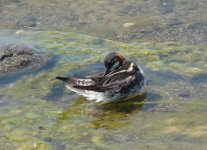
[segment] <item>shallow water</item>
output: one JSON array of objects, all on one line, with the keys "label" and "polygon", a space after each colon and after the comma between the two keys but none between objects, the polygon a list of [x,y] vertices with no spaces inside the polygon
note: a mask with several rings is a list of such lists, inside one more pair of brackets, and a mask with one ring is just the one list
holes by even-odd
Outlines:
[{"label": "shallow water", "polygon": [[[116,38],[107,34],[110,30],[105,30],[95,21],[93,25],[100,29],[91,34],[89,30],[82,25],[83,29],[77,32],[77,21],[71,29],[61,30],[52,29],[50,25],[44,22],[32,29],[10,26],[6,26],[1,30],[0,39],[1,43],[22,43],[34,47],[47,55],[50,59],[46,65],[40,69],[26,73],[20,74],[11,74],[0,79],[0,149],[103,149],[189,149],[207,149],[207,122],[206,118],[207,110],[206,98],[207,94],[207,51],[205,38],[201,37],[202,41],[194,41],[198,44],[188,44],[193,42],[191,41],[172,41],[168,39],[164,40],[160,39],[160,43],[151,39],[141,43],[139,38],[127,39],[128,43],[118,42]],[[102,72],[104,67],[102,63],[105,55],[112,51],[118,51],[141,66],[145,72],[147,77],[147,95],[133,100],[121,103],[107,104],[103,105],[92,101],[88,101],[72,92],[68,91],[60,81],[55,80],[56,76],[65,76],[69,75],[80,76]],[[146,13],[143,9],[132,9],[132,5],[133,1],[119,5],[124,1],[110,1],[110,4],[106,5],[104,1],[99,1],[92,6],[88,3],[92,8],[103,6],[106,10],[107,6],[114,6],[114,10],[110,7],[111,15],[104,15],[103,22],[114,17],[115,20],[120,20],[116,16],[114,11],[120,9],[119,14],[130,22],[133,16],[144,16],[144,14],[150,16],[150,12]],[[154,16],[170,18],[175,15],[178,10],[181,10],[174,1],[160,1],[156,6],[163,3],[169,3],[172,7],[151,8],[151,0],[147,1],[138,1],[136,4],[155,12]],[[9,2],[5,1],[0,10],[5,13],[5,7],[12,8],[20,8],[24,7],[26,12],[30,5],[35,4],[34,8],[43,3],[16,1]],[[183,5],[187,5],[183,11],[191,10],[193,17],[197,14],[203,14],[195,20],[197,21],[206,15],[201,13],[205,6],[200,7],[204,1],[200,0],[196,9],[188,8],[196,3],[186,1],[182,1]],[[66,1],[61,1],[62,9],[71,8],[81,14],[82,10],[80,7],[87,5],[78,1],[72,5],[64,5]],[[44,2],[43,8],[48,7],[48,9],[39,14],[44,18],[55,3]],[[61,12],[64,17],[65,12],[60,10],[60,6],[56,4],[57,8],[56,12]],[[184,25],[193,23],[186,18],[176,17],[187,21]],[[110,22],[109,27],[115,28],[117,25]],[[117,32],[129,33],[124,28]],[[14,12],[10,12],[11,18]],[[131,32],[134,30],[126,28]],[[79,34],[81,33],[86,33],[89,35]],[[63,23],[62,28],[67,24]],[[151,24],[154,27],[158,24]],[[57,17],[62,14],[57,13]],[[14,20],[11,24],[16,24]],[[141,29],[140,24],[136,22]],[[0,19],[4,20],[5,16]],[[40,26],[44,24],[44,28]],[[71,30],[75,32],[67,32]],[[99,36],[99,38],[91,36]],[[179,38],[187,36],[183,35]],[[58,21],[56,17],[54,20]]]},{"label": "shallow water", "polygon": [[[206,120],[205,115],[207,106],[205,101],[206,93],[206,79],[206,71],[205,66],[200,66],[198,62],[202,63],[207,56],[203,56],[206,49],[193,51],[194,46],[182,45],[173,42],[160,44],[148,43],[125,44],[72,33],[48,32],[25,32],[20,35],[17,35],[8,33],[7,36],[12,36],[15,41],[22,42],[38,48],[52,58],[47,65],[37,72],[30,73],[18,78],[11,83],[2,83],[1,92],[1,107],[0,111],[1,117],[1,147],[11,149],[18,148],[27,149],[31,148],[54,149],[69,149],[72,147],[76,149],[84,149],[88,148],[97,149],[123,149],[127,148],[134,149],[177,149],[181,148],[192,149],[196,146],[199,150],[206,148]],[[90,70],[94,73],[103,71],[103,66],[102,62],[104,57],[111,49],[119,51],[142,66],[147,76],[147,96],[130,102],[102,105],[87,101],[83,98],[67,90],[60,81],[55,80],[55,76],[60,75],[68,75],[83,76],[91,73]],[[190,57],[195,60],[193,64],[188,61],[188,57],[175,57],[181,55],[187,51],[190,51]],[[194,58],[193,55],[199,55],[199,58]]]}]

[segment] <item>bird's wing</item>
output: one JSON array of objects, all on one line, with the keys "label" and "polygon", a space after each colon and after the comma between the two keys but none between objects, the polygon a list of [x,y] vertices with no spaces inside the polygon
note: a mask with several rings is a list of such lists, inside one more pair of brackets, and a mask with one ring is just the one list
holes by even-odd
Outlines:
[{"label": "bird's wing", "polygon": [[99,92],[103,92],[111,90],[117,92],[118,92],[124,87],[128,86],[132,81],[135,77],[135,73],[134,72],[130,72],[126,73],[127,72],[123,73],[119,73],[119,74],[117,73],[113,75],[107,77],[103,77],[102,80],[101,80],[95,84],[86,86],[79,86],[77,85],[72,87],[85,90],[89,90]]},{"label": "bird's wing", "polygon": [[78,78],[63,77],[57,77],[55,78],[63,81],[67,83],[68,85],[73,86],[87,86],[96,84],[96,82],[94,80],[87,78],[82,79]]}]

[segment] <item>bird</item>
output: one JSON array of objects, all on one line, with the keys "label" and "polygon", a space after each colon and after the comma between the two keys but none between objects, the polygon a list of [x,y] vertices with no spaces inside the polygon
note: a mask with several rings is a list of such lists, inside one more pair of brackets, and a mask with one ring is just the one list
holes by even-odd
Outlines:
[{"label": "bird", "polygon": [[143,70],[134,62],[131,61],[127,59],[122,55],[116,52],[112,52],[108,54],[107,54],[104,61],[105,68],[105,72],[103,74],[96,76],[98,75],[93,75],[87,76],[83,78],[67,77],[57,77],[55,78],[65,82],[67,88],[76,93],[83,96],[88,100],[94,100],[97,102],[107,103],[112,102],[119,102],[135,96],[138,95],[145,93],[146,89],[146,85],[145,74]]}]

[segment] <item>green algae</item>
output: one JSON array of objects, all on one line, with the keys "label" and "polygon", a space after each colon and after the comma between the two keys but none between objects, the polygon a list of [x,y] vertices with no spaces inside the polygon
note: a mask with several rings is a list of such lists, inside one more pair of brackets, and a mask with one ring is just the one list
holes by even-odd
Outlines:
[{"label": "green algae", "polygon": [[[94,63],[98,60],[103,61],[103,58],[106,53],[103,51],[112,51],[114,50],[119,51],[128,57],[136,58],[135,59],[137,63],[141,62],[152,70],[161,70],[165,71],[169,70],[181,75],[187,76],[191,76],[202,73],[206,73],[206,64],[205,66],[206,58],[206,53],[204,53],[206,50],[205,46],[198,46],[181,44],[173,42],[163,43],[159,44],[149,43],[135,44],[137,43],[131,44],[124,44],[110,41],[106,40],[102,46],[94,44],[92,42],[98,38],[88,36],[80,35],[76,35],[73,33],[63,33],[53,32],[43,33],[39,32],[38,34],[33,35],[31,41],[34,41],[34,37],[37,38],[36,44],[42,49],[46,52],[55,55],[64,55],[68,56],[68,61],[72,57],[79,55],[80,56],[93,56],[90,61],[90,63]],[[83,62],[79,62],[80,66]]]},{"label": "green algae", "polygon": [[141,44],[118,44],[115,46],[115,50],[120,51],[125,55],[129,57],[135,58],[138,64],[141,62],[151,69],[152,70],[156,71],[160,70],[167,71],[169,70],[181,75],[186,76],[192,77],[192,76],[197,74],[206,73],[206,66],[204,65],[206,61],[206,56],[205,49],[200,50],[198,47],[191,45],[180,44],[171,42],[169,43],[155,44],[151,43]]}]

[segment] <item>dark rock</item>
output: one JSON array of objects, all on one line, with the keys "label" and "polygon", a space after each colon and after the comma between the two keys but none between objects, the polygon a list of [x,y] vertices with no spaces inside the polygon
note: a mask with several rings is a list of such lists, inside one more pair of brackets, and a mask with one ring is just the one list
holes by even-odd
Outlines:
[{"label": "dark rock", "polygon": [[27,67],[30,64],[36,62],[38,62],[40,58],[37,57],[39,56],[35,56],[35,52],[34,49],[30,48],[26,46],[22,45],[10,44],[12,45],[8,45],[0,46],[0,73],[2,73],[14,71]]},{"label": "dark rock", "polygon": [[159,0],[159,4],[157,5],[159,5],[161,14],[163,14],[166,15],[164,14],[172,13],[174,9],[174,0]]}]

